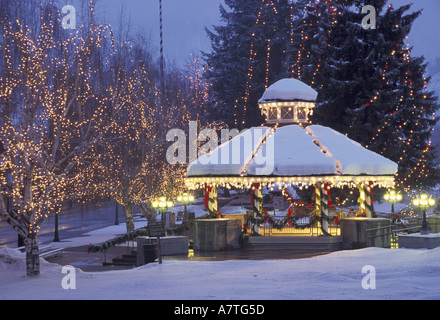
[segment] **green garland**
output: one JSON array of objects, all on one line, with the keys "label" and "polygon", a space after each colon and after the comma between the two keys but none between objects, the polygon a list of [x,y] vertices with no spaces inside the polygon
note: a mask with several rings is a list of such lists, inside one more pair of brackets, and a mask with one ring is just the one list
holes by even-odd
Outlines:
[{"label": "green garland", "polygon": [[[310,227],[315,227],[319,221],[322,229],[322,222],[324,219],[329,223],[334,223],[339,224],[339,218],[336,216],[331,217],[317,213],[314,209],[309,217],[310,219],[308,224],[298,223],[299,220],[304,218],[308,216],[287,216],[281,221],[275,220],[271,215],[265,215],[261,213],[253,206],[253,212],[257,212],[257,218],[250,214],[247,214],[246,216],[244,229],[242,233],[242,236],[246,235],[248,230],[250,229],[250,224],[257,225],[261,225],[264,223],[269,223],[275,228],[279,230],[283,229],[289,224],[293,227],[299,229],[304,229]],[[252,235],[257,235],[258,233],[252,228]],[[331,235],[323,230],[322,230],[326,235]]]},{"label": "green garland", "polygon": [[91,253],[100,251],[101,252],[117,245],[125,243],[129,241],[134,241],[137,237],[142,236],[148,236],[148,231],[147,227],[143,227],[126,233],[101,243],[97,244],[91,244],[88,246],[87,253]]},{"label": "green garland", "polygon": [[191,220],[183,223],[172,228],[167,228],[167,233],[171,235],[178,235],[183,233],[188,230],[189,230],[194,226],[195,220],[200,219],[214,219],[218,218],[218,213],[210,212],[208,212],[208,213],[199,217],[194,220]]}]

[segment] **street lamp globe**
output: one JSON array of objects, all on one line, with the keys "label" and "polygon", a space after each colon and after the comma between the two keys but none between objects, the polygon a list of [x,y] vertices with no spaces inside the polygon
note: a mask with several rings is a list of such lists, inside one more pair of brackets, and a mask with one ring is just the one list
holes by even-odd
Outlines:
[{"label": "street lamp globe", "polygon": [[182,193],[184,194],[178,196],[177,198],[178,202],[181,202],[184,206],[184,221],[188,220],[188,216],[187,205],[194,201],[194,196],[190,194],[186,193]]},{"label": "street lamp globe", "polygon": [[419,207],[423,212],[423,217],[421,233],[422,235],[426,235],[429,234],[429,227],[428,223],[426,219],[426,211],[429,207],[433,207],[435,205],[435,201],[432,197],[432,195],[431,194],[428,198],[428,195],[424,193],[419,196],[417,196],[412,200],[412,204],[416,207]]},{"label": "street lamp globe", "polygon": [[389,190],[384,196],[384,200],[391,203],[392,207],[391,208],[392,213],[394,214],[394,205],[396,202],[400,202],[402,199],[403,198],[399,191],[396,192],[395,190]]}]

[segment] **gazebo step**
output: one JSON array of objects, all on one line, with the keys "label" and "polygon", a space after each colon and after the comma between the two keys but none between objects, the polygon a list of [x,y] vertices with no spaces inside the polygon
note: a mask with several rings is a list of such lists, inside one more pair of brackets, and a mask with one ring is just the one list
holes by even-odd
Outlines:
[{"label": "gazebo step", "polygon": [[342,240],[342,236],[329,236],[307,237],[289,237],[277,236],[275,237],[249,237],[243,246],[247,249],[252,250],[283,250],[287,249],[310,250],[337,251],[341,249]]}]

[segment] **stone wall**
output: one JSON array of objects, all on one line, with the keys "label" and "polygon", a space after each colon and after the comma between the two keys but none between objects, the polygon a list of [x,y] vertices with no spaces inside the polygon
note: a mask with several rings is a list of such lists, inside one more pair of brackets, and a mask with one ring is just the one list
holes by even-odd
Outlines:
[{"label": "stone wall", "polygon": [[220,219],[201,219],[195,220],[194,250],[216,251],[235,248],[240,246],[239,240],[242,228],[241,220],[235,219]]},{"label": "stone wall", "polygon": [[[391,239],[390,228],[381,228],[390,226],[391,223],[389,219],[381,218],[345,218],[340,220],[342,241],[342,249],[356,249],[368,247],[378,247],[391,248]],[[369,229],[374,229],[379,227],[380,229],[372,231],[366,231]]]}]

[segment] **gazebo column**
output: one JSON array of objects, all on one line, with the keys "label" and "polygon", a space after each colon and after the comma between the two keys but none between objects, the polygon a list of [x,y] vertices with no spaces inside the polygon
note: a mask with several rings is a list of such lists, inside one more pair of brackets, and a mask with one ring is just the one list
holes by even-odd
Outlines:
[{"label": "gazebo column", "polygon": [[328,228],[329,210],[331,201],[330,196],[330,192],[331,184],[329,183],[323,183],[325,184],[321,184],[322,188],[322,212],[321,210],[322,217],[321,221],[322,225],[322,230],[324,233],[328,233]]},{"label": "gazebo column", "polygon": [[217,213],[218,211],[218,198],[217,193],[218,187],[216,186],[206,186],[205,184],[205,207],[207,207],[209,213]]},{"label": "gazebo column", "polygon": [[[254,214],[254,218],[257,219],[262,215],[263,209],[262,185],[259,183],[253,183],[251,187],[252,188],[251,193],[251,203],[255,209],[257,211],[253,213]],[[254,225],[254,231],[258,233],[259,233],[259,227],[258,223]]]},{"label": "gazebo column", "polygon": [[315,189],[315,211],[320,213],[321,217],[321,228],[324,233],[324,234],[328,233],[328,220],[325,218],[328,217],[328,202],[327,187],[326,189],[327,184],[317,183],[314,185]]},{"label": "gazebo column", "polygon": [[368,218],[372,218],[373,216],[373,209],[372,190],[372,186],[370,182],[368,185],[364,184],[360,184],[358,185],[359,193],[359,200],[358,198],[359,206],[359,212],[362,213],[366,212],[366,217]]}]

